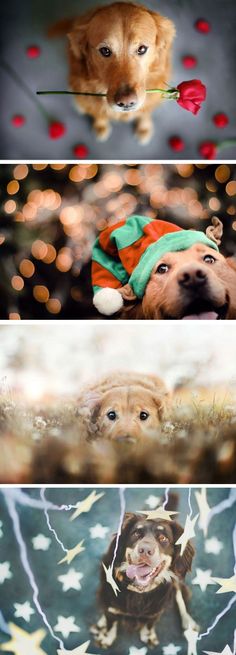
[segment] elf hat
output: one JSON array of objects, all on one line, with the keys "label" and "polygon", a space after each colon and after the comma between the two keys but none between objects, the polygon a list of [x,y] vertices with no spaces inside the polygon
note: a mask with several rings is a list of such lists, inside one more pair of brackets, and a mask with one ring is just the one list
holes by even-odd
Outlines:
[{"label": "elf hat", "polygon": [[142,298],[153,268],[158,261],[168,252],[186,250],[196,243],[202,243],[218,251],[214,236],[210,239],[204,232],[193,230],[184,230],[171,223],[142,216],[135,215],[105,229],[95,241],[92,254],[92,281],[94,293],[94,304],[100,313],[107,315],[111,315],[121,309],[123,305],[123,299],[119,289],[128,283],[137,298]]}]

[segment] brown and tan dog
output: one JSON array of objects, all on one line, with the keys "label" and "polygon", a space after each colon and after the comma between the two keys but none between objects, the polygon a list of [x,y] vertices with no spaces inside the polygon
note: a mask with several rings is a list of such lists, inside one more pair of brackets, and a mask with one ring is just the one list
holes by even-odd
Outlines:
[{"label": "brown and tan dog", "polygon": [[136,135],[141,143],[147,143],[151,138],[153,129],[150,112],[162,101],[161,94],[146,94],[146,90],[156,88],[165,89],[170,77],[170,54],[175,31],[172,21],[142,6],[125,2],[116,2],[108,6],[96,8],[73,20],[62,21],[49,31],[49,35],[68,33],[70,45],[69,52],[69,84],[72,91],[108,94],[104,98],[75,96],[76,107],[81,112],[90,115],[93,119],[93,123],[97,138],[102,141],[107,139],[111,131],[110,120],[125,121],[136,118]]},{"label": "brown and tan dog", "polygon": [[157,376],[144,374],[120,372],[108,375],[96,383],[86,388],[79,399],[79,405],[77,410],[80,426],[80,432],[88,441],[100,437],[116,442],[125,442],[136,443],[148,438],[156,437],[165,413],[168,403],[168,393],[164,384]]}]

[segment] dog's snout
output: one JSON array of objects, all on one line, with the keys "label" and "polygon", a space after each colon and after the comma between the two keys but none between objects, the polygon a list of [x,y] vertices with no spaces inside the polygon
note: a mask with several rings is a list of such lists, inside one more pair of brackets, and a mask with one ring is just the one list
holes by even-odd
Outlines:
[{"label": "dog's snout", "polygon": [[207,276],[204,270],[200,267],[196,268],[192,268],[194,269],[189,268],[185,270],[182,271],[179,276],[178,281],[179,285],[185,288],[197,287],[205,285],[207,280]]},{"label": "dog's snout", "polygon": [[155,552],[155,545],[147,541],[143,541],[139,544],[138,549],[138,554],[142,556],[153,556]]},{"label": "dog's snout", "polygon": [[119,435],[115,437],[115,441],[125,443],[132,443],[136,441],[135,438],[129,435]]},{"label": "dog's snout", "polygon": [[130,111],[136,107],[138,99],[137,96],[136,92],[132,89],[128,87],[123,87],[118,90],[115,95],[115,102],[116,104],[121,110],[126,111]]}]

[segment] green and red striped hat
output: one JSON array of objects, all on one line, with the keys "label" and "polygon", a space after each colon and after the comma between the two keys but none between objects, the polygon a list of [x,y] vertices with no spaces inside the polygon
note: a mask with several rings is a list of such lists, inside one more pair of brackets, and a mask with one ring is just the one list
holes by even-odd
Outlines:
[{"label": "green and red striped hat", "polygon": [[184,230],[172,223],[156,219],[152,219],[145,216],[134,215],[103,230],[95,242],[92,255],[92,281],[94,293],[94,304],[100,313],[107,315],[111,315],[121,309],[123,305],[123,299],[119,289],[129,283],[136,297],[142,298],[153,268],[158,260],[162,258],[167,252],[185,250],[189,248],[196,243],[202,243],[218,251],[216,243],[206,236],[204,232],[193,230]]}]

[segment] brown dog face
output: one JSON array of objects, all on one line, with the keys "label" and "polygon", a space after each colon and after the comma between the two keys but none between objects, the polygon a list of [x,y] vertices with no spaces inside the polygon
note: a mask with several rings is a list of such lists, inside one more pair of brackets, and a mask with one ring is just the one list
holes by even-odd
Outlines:
[{"label": "brown dog face", "polygon": [[74,55],[79,59],[83,59],[88,71],[88,78],[98,80],[98,90],[107,94],[107,100],[113,111],[120,112],[132,112],[138,110],[145,102],[148,75],[154,70],[156,75],[162,75],[167,65],[167,61],[175,30],[171,21],[141,6],[118,2],[91,12],[86,17],[79,19],[74,31],[68,35]]},{"label": "brown dog face", "polygon": [[217,320],[227,318],[230,310],[230,301],[231,297],[230,286],[230,277],[232,273],[224,257],[213,249],[202,244],[197,244],[184,251],[167,253],[162,259],[158,261],[153,271],[142,302],[142,308],[146,319],[178,319],[187,320],[200,319]]},{"label": "brown dog face", "polygon": [[192,545],[188,542],[184,553],[181,558],[179,554],[179,547],[175,545],[177,540],[183,532],[183,528],[179,524],[174,521],[168,521],[159,519],[153,520],[144,519],[140,514],[140,517],[134,515],[126,515],[121,535],[120,552],[118,549],[118,559],[121,558],[115,569],[117,580],[126,582],[131,590],[145,592],[149,592],[160,584],[166,579],[170,578],[171,571],[176,575],[183,578],[188,570],[191,570],[191,565],[194,552]]},{"label": "brown dog face", "polygon": [[153,393],[145,388],[141,389],[134,386],[129,388],[121,387],[105,392],[97,401],[93,409],[93,415],[92,420],[96,421],[97,431],[103,438],[116,442],[124,442],[135,443],[149,437],[155,437],[164,411],[163,404],[163,396]]}]

